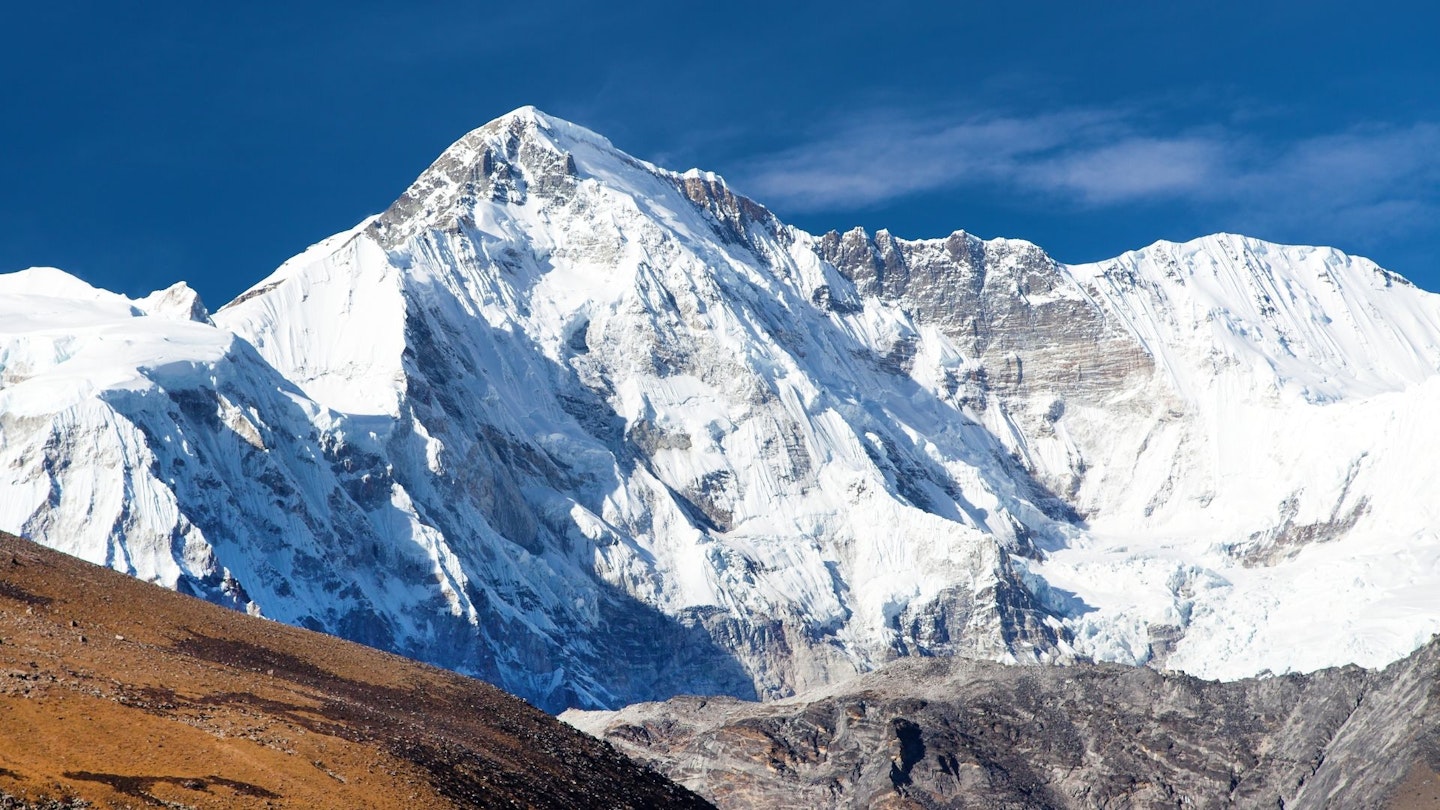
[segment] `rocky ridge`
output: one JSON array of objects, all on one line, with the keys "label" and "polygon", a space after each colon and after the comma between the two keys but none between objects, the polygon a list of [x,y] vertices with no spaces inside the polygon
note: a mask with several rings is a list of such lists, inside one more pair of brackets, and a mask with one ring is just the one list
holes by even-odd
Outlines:
[{"label": "rocky ridge", "polygon": [[1440,806],[1440,644],[1440,638],[1381,672],[1349,667],[1307,674],[1226,682],[1204,681],[1184,674],[1110,665],[1020,668],[956,659],[907,659],[833,688],[763,705],[722,698],[685,697],[608,712],[569,711],[561,718],[620,747],[724,807],[811,808],[1112,808],[1151,807],[1417,808]]}]

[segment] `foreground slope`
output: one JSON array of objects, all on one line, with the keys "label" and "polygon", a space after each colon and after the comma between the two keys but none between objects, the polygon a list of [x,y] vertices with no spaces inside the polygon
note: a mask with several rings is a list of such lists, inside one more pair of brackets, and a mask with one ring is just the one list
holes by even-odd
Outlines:
[{"label": "foreground slope", "polygon": [[1440,808],[1440,642],[1439,638],[1381,672],[1350,667],[1282,677],[1221,682],[1116,665],[1023,668],[957,659],[910,659],[829,689],[768,704],[685,697],[608,712],[567,711],[564,719],[609,741],[726,808],[1086,808],[1145,807]]},{"label": "foreground slope", "polygon": [[0,795],[31,802],[71,797],[103,807],[145,805],[212,807],[704,807],[705,803],[598,742],[486,684],[326,636],[229,611],[149,585],[0,533]]}]

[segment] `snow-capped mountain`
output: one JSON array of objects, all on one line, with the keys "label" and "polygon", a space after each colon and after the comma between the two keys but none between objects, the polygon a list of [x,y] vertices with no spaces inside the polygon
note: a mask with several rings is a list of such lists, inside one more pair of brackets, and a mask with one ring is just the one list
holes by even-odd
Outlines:
[{"label": "snow-capped mountain", "polygon": [[211,317],[183,286],[132,302],[51,270],[0,276],[0,527],[162,584],[482,676],[548,707],[614,705],[684,692],[776,697],[866,670],[900,655],[958,654],[1027,662],[1089,656],[1225,676],[1400,658],[1440,627],[1440,544],[1421,466],[1440,444],[1431,406],[1440,395],[1440,299],[1367,262],[1326,249],[1283,247],[1227,235],[1153,247],[1090,266],[1062,266],[1029,243],[964,235],[915,242],[859,231],[815,237],[785,225],[711,173],[672,173],[621,153],[598,135],[526,107],[464,136],[382,214],[309,249]]}]

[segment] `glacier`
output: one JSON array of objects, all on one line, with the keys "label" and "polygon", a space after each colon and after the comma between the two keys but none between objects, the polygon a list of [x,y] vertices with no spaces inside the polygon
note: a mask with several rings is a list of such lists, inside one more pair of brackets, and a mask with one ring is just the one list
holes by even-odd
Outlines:
[{"label": "glacier", "polygon": [[274,619],[332,633],[488,679],[548,709],[607,708],[684,693],[776,698],[843,679],[905,655],[961,655],[1027,664],[1094,658],[1223,678],[1399,659],[1440,629],[1440,539],[1425,472],[1440,444],[1440,298],[1367,261],[1326,248],[1275,245],[1230,234],[1156,245],[1091,265],[1062,265],[1029,242],[964,234],[912,242],[882,231],[805,234],[706,171],[671,172],[625,154],[586,129],[523,107],[457,140],[386,211],[312,247],[212,314],[184,284],[132,301],[50,268],[0,276],[0,528],[147,580]]}]

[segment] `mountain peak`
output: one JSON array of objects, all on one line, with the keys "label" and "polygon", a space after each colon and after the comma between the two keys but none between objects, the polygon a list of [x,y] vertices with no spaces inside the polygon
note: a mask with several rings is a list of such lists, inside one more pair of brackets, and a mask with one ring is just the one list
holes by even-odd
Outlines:
[{"label": "mountain peak", "polygon": [[201,323],[211,323],[209,312],[197,292],[184,281],[180,281],[162,290],[158,290],[138,302],[143,310],[149,315],[177,320],[186,320]]},{"label": "mountain peak", "polygon": [[[705,171],[675,173],[623,154],[600,136],[527,106],[500,117],[458,139],[385,213],[297,257],[215,317],[235,335],[308,400],[277,399],[273,374],[208,395],[216,351],[183,370],[174,407],[157,397],[120,399],[93,424],[144,421],[158,462],[140,469],[190,511],[156,510],[136,554],[188,564],[174,545],[184,517],[268,617],[322,626],[502,682],[545,706],[604,705],[683,692],[773,696],[839,678],[902,654],[970,654],[1042,661],[1074,654],[1230,675],[1399,656],[1411,634],[1440,628],[1440,614],[1377,610],[1363,588],[1312,602],[1283,595],[1297,582],[1345,583],[1343,565],[1312,572],[1311,563],[1408,545],[1435,521],[1407,459],[1440,443],[1430,412],[1440,392],[1440,298],[1389,286],[1359,262],[1337,266],[1334,254],[1219,236],[1191,245],[1162,244],[1094,265],[1061,265],[1030,242],[968,235],[911,241],[886,230],[804,235]],[[15,526],[50,518],[108,534],[116,514],[91,505],[85,485],[61,480],[63,507],[52,507],[45,463],[52,432],[37,422],[0,461],[0,470],[33,491]],[[1291,616],[1326,608],[1327,622],[1267,622],[1251,607],[1283,601]],[[268,538],[294,536],[298,562],[274,565]],[[1135,577],[1135,602],[1109,589],[1118,571]],[[1236,643],[1232,615],[1268,628]],[[1440,572],[1431,547],[1405,569]],[[1304,645],[1281,638],[1301,624],[1318,628]],[[1231,576],[1238,567],[1274,566],[1275,577]],[[98,536],[91,557],[119,559]]]},{"label": "mountain peak", "polygon": [[457,141],[456,145],[482,140],[493,140],[496,135],[538,136],[549,140],[554,147],[567,148],[579,142],[595,145],[610,150],[616,149],[607,138],[583,126],[546,113],[531,105],[526,105],[498,117],[475,129]]},{"label": "mountain peak", "polygon": [[542,111],[533,105],[523,105],[510,112],[496,118],[491,123],[513,119],[518,120],[530,121],[543,125],[548,123],[548,116]]},{"label": "mountain peak", "polygon": [[390,249],[427,227],[447,227],[482,202],[525,204],[533,191],[549,197],[572,189],[578,174],[574,153],[581,150],[602,160],[635,161],[619,151],[603,137],[583,127],[546,114],[531,106],[525,106],[499,117],[471,131],[447,148],[432,164],[371,226],[380,243]]},{"label": "mountain peak", "polygon": [[0,293],[11,295],[43,296],[79,300],[117,300],[122,297],[117,294],[97,288],[77,276],[58,268],[41,266],[0,275]]},{"label": "mountain peak", "polygon": [[593,179],[633,197],[646,198],[665,193],[650,186],[657,178],[713,217],[726,239],[746,239],[746,229],[757,222],[770,233],[782,226],[762,205],[735,193],[718,173],[694,169],[681,173],[663,169],[619,150],[608,139],[584,127],[524,106],[471,131],[450,146],[389,208],[369,225],[369,231],[389,251],[428,229],[449,230],[462,221],[485,218],[477,209],[487,204],[525,206],[534,201],[564,203],[572,199],[580,179]]}]

